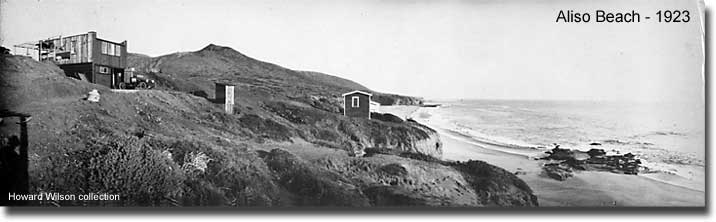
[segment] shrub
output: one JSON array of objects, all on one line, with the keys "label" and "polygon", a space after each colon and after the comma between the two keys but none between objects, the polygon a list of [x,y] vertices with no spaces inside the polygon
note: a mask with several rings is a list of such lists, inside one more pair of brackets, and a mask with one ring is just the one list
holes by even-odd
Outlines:
[{"label": "shrub", "polygon": [[372,112],[371,114],[371,118],[377,120],[385,122],[398,123],[400,123],[405,122],[402,119],[396,116],[389,113],[378,113]]},{"label": "shrub", "polygon": [[[60,143],[68,145],[64,150],[39,146],[37,150],[47,151],[31,161],[31,192],[56,192],[64,194],[106,193],[120,195],[121,201],[108,202],[104,201],[83,202],[79,201],[61,201],[57,204],[64,206],[263,206],[272,206],[286,204],[281,197],[282,193],[274,182],[270,172],[263,161],[246,146],[232,147],[219,147],[199,141],[161,137],[146,137],[142,139],[129,135],[94,133],[83,139],[74,138],[75,134]],[[50,203],[32,203],[47,206]]]},{"label": "shrub", "polygon": [[369,200],[362,194],[358,188],[352,185],[348,179],[336,173],[322,170],[304,161],[298,157],[284,150],[278,149],[274,149],[270,152],[263,152],[262,156],[271,170],[275,172],[278,178],[278,182],[287,190],[295,195],[294,200],[298,206],[329,206],[338,207],[342,206],[365,207],[369,205]]},{"label": "shrub", "polygon": [[95,201],[69,201],[61,202],[60,205],[113,205],[160,206],[167,204],[167,199],[178,195],[177,188],[184,178],[180,172],[176,171],[179,167],[161,151],[151,149],[143,141],[132,136],[112,135],[107,136],[91,138],[84,149],[68,151],[62,155],[48,157],[37,164],[37,177],[33,178],[36,191],[55,192],[66,194],[76,194],[99,193],[116,194],[120,196],[120,201],[113,202]]},{"label": "shrub", "polygon": [[253,114],[248,114],[239,118],[239,124],[243,127],[247,128],[256,134],[266,138],[278,141],[290,141],[290,137],[292,136],[291,132],[289,128],[274,121],[269,119],[264,119],[257,115]]},{"label": "shrub", "polygon": [[506,170],[489,164],[482,161],[475,160],[471,160],[466,162],[449,162],[444,164],[450,166],[459,171],[471,186],[478,194],[483,204],[494,206],[538,206],[537,198],[531,189],[527,184],[512,173]]}]

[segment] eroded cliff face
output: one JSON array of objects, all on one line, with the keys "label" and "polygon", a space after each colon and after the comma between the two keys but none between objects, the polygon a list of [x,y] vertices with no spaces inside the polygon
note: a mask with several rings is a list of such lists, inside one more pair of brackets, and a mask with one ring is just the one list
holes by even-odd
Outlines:
[{"label": "eroded cliff face", "polygon": [[345,150],[349,152],[358,154],[367,148],[382,148],[428,155],[438,158],[442,157],[442,143],[437,132],[428,127],[413,121],[387,121],[375,119],[352,118],[316,109],[307,105],[293,102],[273,101],[275,102],[265,102],[262,107],[271,113],[283,118],[279,122],[294,130],[296,136],[316,144]]},{"label": "eroded cliff face", "polygon": [[443,150],[443,146],[442,142],[438,133],[432,131],[427,139],[422,139],[415,142],[412,149],[409,150],[409,151],[428,155],[439,158],[442,158]]},{"label": "eroded cliff face", "polygon": [[435,131],[426,126],[414,122],[392,123],[380,122],[374,125],[370,124],[370,134],[366,136],[365,141],[361,144],[363,148],[384,148],[427,155],[437,158],[442,158],[443,149],[439,134]]}]

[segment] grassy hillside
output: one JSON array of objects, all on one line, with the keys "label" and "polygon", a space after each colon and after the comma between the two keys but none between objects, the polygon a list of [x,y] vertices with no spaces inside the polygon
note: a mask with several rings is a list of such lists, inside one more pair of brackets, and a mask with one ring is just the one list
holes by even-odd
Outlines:
[{"label": "grassy hillside", "polygon": [[[149,59],[156,67],[175,67],[172,73],[159,73],[168,88],[131,92],[114,92],[105,87],[65,77],[55,65],[35,61],[27,57],[2,56],[2,78],[0,93],[13,96],[4,98],[1,109],[31,114],[33,118],[29,125],[30,148],[29,152],[30,192],[91,193],[119,194],[121,201],[87,201],[31,202],[32,205],[59,206],[339,206],[350,207],[385,206],[536,206],[537,202],[528,186],[510,172],[478,161],[464,163],[444,162],[437,159],[436,132],[415,122],[387,122],[346,117],[332,111],[312,91],[293,98],[286,93],[309,85],[290,86],[286,81],[307,81],[305,76],[276,76],[292,74],[267,63],[259,63],[225,48],[209,47],[208,51]],[[173,91],[170,87],[197,87],[200,91],[206,79],[234,76],[243,87],[234,114],[223,113],[221,105],[183,89]],[[269,74],[212,74],[200,70],[260,70]],[[0,123],[0,134],[4,137],[19,133],[17,124],[5,121]],[[100,102],[94,103],[83,99],[91,89],[99,89],[101,96]],[[202,69],[189,67],[176,57],[187,57]],[[2,163],[0,172],[12,172],[11,164]],[[370,154],[362,157],[352,156],[356,150],[366,150]],[[247,63],[221,62],[230,57]],[[231,57],[214,51],[229,52]],[[329,90],[338,86],[322,86]],[[247,96],[251,91],[259,96]],[[6,184],[14,180],[1,180]]]},{"label": "grassy hillside", "polygon": [[308,103],[319,103],[326,111],[339,113],[341,108],[341,94],[355,90],[362,90],[373,92],[376,100],[386,105],[391,104],[400,104],[409,105],[418,104],[423,102],[418,98],[375,92],[353,81],[322,73],[305,71],[297,71],[254,59],[230,48],[211,44],[198,51],[176,53],[152,58],[139,54],[129,54],[129,67],[135,67],[141,72],[160,71],[154,75],[160,83],[161,88],[189,92],[199,96],[210,98],[214,98],[214,81],[225,81],[237,84],[236,98],[282,99],[311,101]]}]

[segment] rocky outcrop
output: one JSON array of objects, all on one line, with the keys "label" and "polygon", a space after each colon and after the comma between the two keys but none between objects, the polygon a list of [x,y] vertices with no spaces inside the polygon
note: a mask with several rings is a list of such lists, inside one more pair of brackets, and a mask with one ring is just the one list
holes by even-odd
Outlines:
[{"label": "rocky outcrop", "polygon": [[360,143],[360,148],[380,148],[391,149],[399,151],[422,154],[440,158],[443,152],[442,142],[438,133],[432,129],[421,124],[407,121],[402,123],[388,123],[371,120],[363,124],[359,124],[359,128],[355,128],[352,134],[358,136]]},{"label": "rocky outcrop", "polygon": [[543,166],[543,173],[548,177],[552,178],[556,180],[563,181],[567,179],[568,178],[573,177],[573,172],[569,165],[557,163],[548,163]]},{"label": "rocky outcrop", "polygon": [[629,153],[622,155],[607,155],[603,149],[591,149],[586,152],[555,147],[551,150],[546,152],[548,156],[541,158],[544,160],[559,161],[555,163],[548,163],[543,166],[543,171],[546,176],[559,180],[563,180],[573,176],[572,170],[584,170],[607,171],[615,173],[636,175],[642,167],[640,160],[635,158],[635,155]]},{"label": "rocky outcrop", "polygon": [[442,158],[443,150],[442,143],[440,139],[439,134],[435,132],[428,132],[428,137],[421,139],[415,139],[412,143],[402,147],[394,147],[395,149],[404,150],[411,152],[428,155],[438,158]]}]

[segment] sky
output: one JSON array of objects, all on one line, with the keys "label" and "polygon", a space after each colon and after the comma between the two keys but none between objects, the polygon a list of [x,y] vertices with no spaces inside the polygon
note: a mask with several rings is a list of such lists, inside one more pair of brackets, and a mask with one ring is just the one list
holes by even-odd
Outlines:
[{"label": "sky", "polygon": [[[551,100],[611,100],[704,103],[702,26],[698,1],[664,0],[651,1],[639,0],[576,1],[558,0],[518,1],[476,0],[471,1],[401,0],[332,0],[321,1],[291,0],[246,1],[142,0],[100,1],[96,0],[50,1],[1,0],[0,44],[8,48],[16,44],[57,35],[73,35],[95,30],[100,38],[118,42],[128,40],[128,51],[155,56],[183,51],[196,51],[211,43],[231,47],[251,57],[293,69],[317,71],[353,80],[378,91],[418,96],[430,99],[528,99]],[[586,23],[555,23],[559,9],[594,13],[598,9],[619,12],[637,11],[643,16],[655,17],[656,10],[669,8],[688,9],[693,19],[687,23],[658,23],[654,21],[628,24]]]}]

